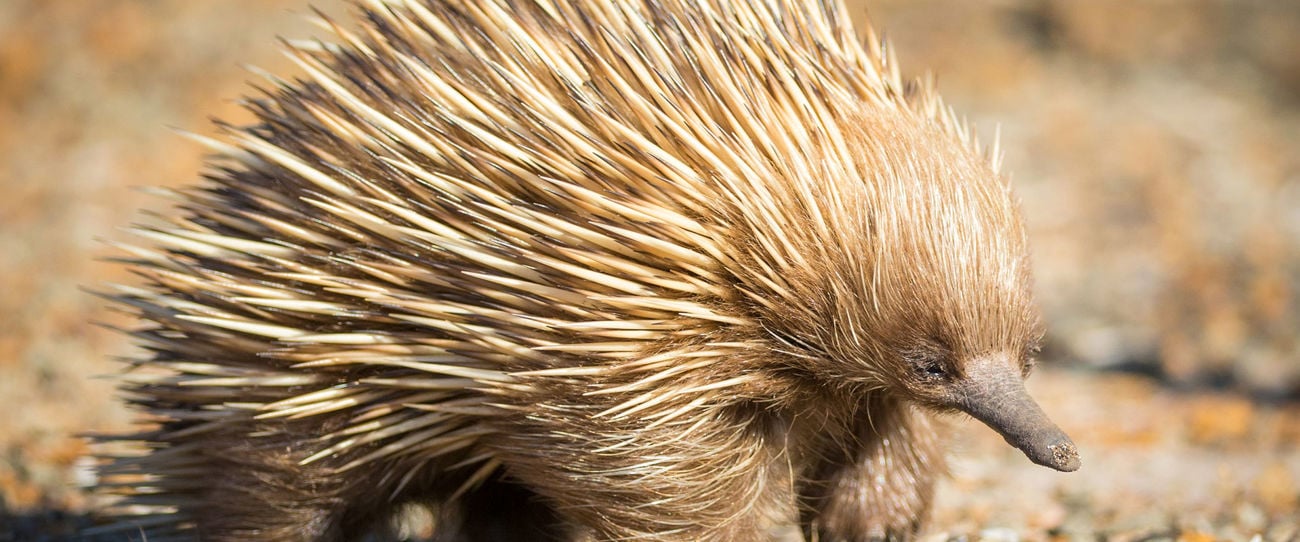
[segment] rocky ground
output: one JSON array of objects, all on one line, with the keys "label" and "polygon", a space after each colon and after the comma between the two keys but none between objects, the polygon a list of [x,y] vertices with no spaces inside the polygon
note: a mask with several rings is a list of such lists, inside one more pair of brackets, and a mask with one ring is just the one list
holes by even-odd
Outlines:
[{"label": "rocky ground", "polygon": [[[906,73],[936,71],[945,96],[988,137],[1000,123],[1007,164],[1025,201],[1049,329],[1048,366],[1031,380],[1046,409],[1080,443],[1084,469],[1066,476],[1034,466],[977,423],[954,419],[953,477],[942,489],[929,536],[937,540],[1300,540],[1300,288],[1300,37],[1300,4],[1293,2],[1069,0],[881,0],[868,2],[877,25],[895,42]],[[302,37],[318,33],[301,18],[307,0],[103,0],[96,2],[0,1],[0,338],[0,542],[63,539],[86,520],[87,496],[76,487],[91,482],[78,432],[122,430],[131,416],[111,398],[111,384],[89,377],[114,371],[112,356],[131,353],[122,337],[95,325],[124,320],[80,288],[131,278],[118,268],[92,259],[109,253],[96,238],[123,239],[118,230],[160,202],[133,187],[192,183],[201,167],[201,149],[167,130],[171,125],[211,136],[209,117],[246,121],[236,100],[254,79],[244,63],[284,74],[290,67],[274,47],[275,36]],[[336,16],[349,12],[340,0],[315,0],[314,5]]]}]

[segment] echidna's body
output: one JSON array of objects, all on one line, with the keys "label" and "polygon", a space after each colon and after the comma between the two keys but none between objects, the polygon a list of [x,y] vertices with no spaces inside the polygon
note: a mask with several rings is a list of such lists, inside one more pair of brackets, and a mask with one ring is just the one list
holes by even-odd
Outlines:
[{"label": "echidna's body", "polygon": [[125,378],[130,399],[160,421],[159,429],[136,436],[150,451],[105,467],[106,488],[119,483],[125,512],[157,513],[152,541],[179,527],[209,540],[347,539],[400,502],[432,503],[446,539],[759,540],[773,524],[798,519],[823,541],[910,535],[923,517],[942,458],[932,429],[916,408],[966,410],[992,426],[1037,462],[1067,470],[1078,466],[1072,445],[1025,396],[1020,383],[1035,337],[1021,220],[1006,185],[928,88],[907,95],[889,60],[855,40],[842,8],[793,0],[748,1],[485,0],[372,2],[360,33],[339,32],[342,45],[292,50],[309,77],[250,102],[261,123],[231,132],[209,186],[183,194],[175,222],[140,230],[154,248],[132,249],[148,285],[118,295],[149,323],[135,333],[153,354]]}]

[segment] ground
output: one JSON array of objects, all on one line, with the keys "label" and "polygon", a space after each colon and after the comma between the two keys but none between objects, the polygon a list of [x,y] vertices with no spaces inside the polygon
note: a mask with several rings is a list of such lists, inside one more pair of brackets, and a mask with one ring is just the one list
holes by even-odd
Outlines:
[{"label": "ground", "polygon": [[[1199,0],[1168,2],[1013,0],[974,3],[951,0],[849,1],[856,19],[865,21],[867,5],[877,28],[893,41],[906,74],[937,73],[941,91],[988,139],[999,125],[1007,164],[1029,217],[1040,296],[1050,331],[1042,369],[1030,380],[1033,393],[1082,449],[1084,468],[1065,475],[1034,466],[977,422],[953,417],[952,478],[944,484],[928,535],[936,539],[1039,540],[1300,540],[1300,288],[1300,44],[1300,3]],[[140,209],[163,209],[163,201],[135,188],[191,184],[201,170],[202,149],[167,128],[214,134],[208,117],[247,121],[238,101],[258,79],[245,64],[284,74],[291,68],[275,47],[275,38],[320,35],[304,18],[307,0],[105,0],[94,2],[0,1],[0,250],[0,401],[0,542],[67,538],[91,504],[80,487],[94,482],[79,433],[124,430],[132,416],[112,396],[112,382],[92,377],[116,371],[115,357],[133,353],[123,336],[107,328],[127,321],[85,290],[132,277],[102,258],[113,253],[101,240],[119,240]],[[316,0],[321,11],[345,18],[349,10],[340,0]]]}]

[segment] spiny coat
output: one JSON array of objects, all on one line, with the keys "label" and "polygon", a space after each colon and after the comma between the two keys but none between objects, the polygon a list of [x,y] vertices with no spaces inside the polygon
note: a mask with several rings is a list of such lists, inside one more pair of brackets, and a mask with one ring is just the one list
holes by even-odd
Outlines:
[{"label": "spiny coat", "polygon": [[125,393],[157,425],[123,439],[133,446],[102,468],[103,490],[125,496],[116,507],[124,525],[145,524],[151,540],[196,534],[205,540],[338,540],[358,537],[403,502],[433,505],[441,540],[761,540],[772,526],[799,520],[806,535],[825,541],[912,536],[923,519],[943,463],[940,442],[924,411],[963,410],[986,422],[1037,462],[1067,471],[1078,467],[1073,445],[1038,410],[1021,386],[1038,333],[1030,295],[1024,229],[1008,185],[928,85],[905,86],[879,41],[859,42],[837,2],[694,0],[372,0],[364,3],[359,31],[333,26],[339,43],[291,44],[287,50],[306,74],[247,102],[259,122],[229,129],[203,186],[178,193],[171,221],[136,229],[147,242],[123,248],[144,284],[111,293],[142,316],[134,335],[149,352],[123,377]]}]

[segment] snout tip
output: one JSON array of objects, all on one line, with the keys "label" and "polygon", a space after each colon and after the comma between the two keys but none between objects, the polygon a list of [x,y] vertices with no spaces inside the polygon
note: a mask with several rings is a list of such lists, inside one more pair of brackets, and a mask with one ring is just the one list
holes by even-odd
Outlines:
[{"label": "snout tip", "polygon": [[1020,448],[1032,462],[1062,472],[1072,472],[1080,469],[1081,461],[1076,446],[1067,436],[1060,434],[1055,438],[1043,439],[1038,442],[1048,441],[1046,445],[1040,444],[1036,445],[1028,443]]},{"label": "snout tip", "polygon": [[1081,465],[1081,461],[1077,449],[1073,443],[1067,440],[1053,445],[1048,446],[1049,455],[1050,459],[1044,465],[1062,472],[1072,472],[1078,470]]}]

